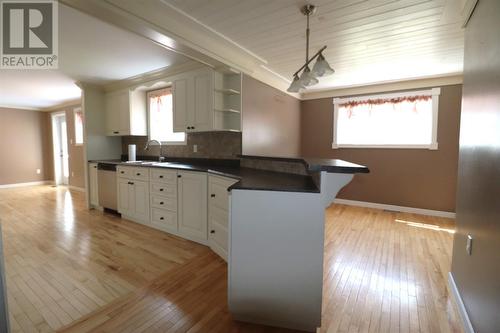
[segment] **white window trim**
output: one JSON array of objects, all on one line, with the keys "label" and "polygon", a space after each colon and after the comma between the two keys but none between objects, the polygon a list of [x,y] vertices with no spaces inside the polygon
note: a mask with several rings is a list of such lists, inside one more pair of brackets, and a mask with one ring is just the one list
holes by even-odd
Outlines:
[{"label": "white window trim", "polygon": [[[149,94],[150,93],[160,90],[169,88],[172,89],[172,88],[171,84],[167,86],[147,91],[146,93],[147,113],[148,135],[148,140],[152,140],[150,133],[151,133],[150,111],[150,107]],[[161,141],[162,146],[163,145],[187,145],[187,134],[185,131],[185,137],[184,141]],[[159,144],[155,143],[151,143],[151,146],[156,146]],[[173,95],[173,90],[172,93]]]},{"label": "white window trim", "polygon": [[[334,98],[333,101],[334,107],[333,124],[333,134],[332,149],[347,148],[371,148],[394,149],[422,149],[437,150],[438,148],[437,136],[438,128],[438,116],[440,88],[431,88],[433,89],[387,94],[368,95],[344,98]],[[369,99],[385,99],[415,96],[419,96],[421,95],[432,95],[432,142],[428,145],[363,145],[355,144],[357,145],[343,144],[341,145],[337,144],[337,132],[336,127],[338,116],[338,105],[351,101],[361,101]]]}]

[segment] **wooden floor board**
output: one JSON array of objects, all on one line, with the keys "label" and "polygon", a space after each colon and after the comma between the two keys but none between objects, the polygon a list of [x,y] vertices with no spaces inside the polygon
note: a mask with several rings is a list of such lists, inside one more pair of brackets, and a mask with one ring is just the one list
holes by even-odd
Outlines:
[{"label": "wooden floor board", "polygon": [[[206,247],[97,211],[87,211],[83,193],[47,186],[0,190],[0,216],[4,233],[6,273],[12,332],[173,332],[208,333],[293,332],[288,330],[235,322],[227,308],[227,264]],[[326,210],[322,333],[353,332],[461,332],[455,306],[451,300],[447,286],[447,273],[450,268],[454,222],[448,219],[337,205],[333,205]]]}]

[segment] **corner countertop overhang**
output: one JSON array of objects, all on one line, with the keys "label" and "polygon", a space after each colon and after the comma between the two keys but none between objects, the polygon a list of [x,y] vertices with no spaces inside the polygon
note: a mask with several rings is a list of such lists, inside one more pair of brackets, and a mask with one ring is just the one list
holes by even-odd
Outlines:
[{"label": "corner countertop overhang", "polygon": [[[94,160],[88,162],[119,165],[133,167],[163,168],[176,170],[206,172],[210,174],[237,179],[239,181],[231,186],[228,190],[258,190],[269,191],[300,192],[319,193],[320,191],[313,179],[310,175],[302,175],[272,171],[263,170],[239,166],[239,160],[224,160],[196,158],[176,158],[164,163],[143,164],[137,163],[124,162],[120,160]],[[369,172],[368,168],[355,164],[339,160],[275,158],[273,159],[284,160],[303,163],[308,171],[312,173],[322,171],[337,173],[365,173]],[[253,158],[261,158],[272,159],[269,157],[252,157]],[[230,163],[221,163],[221,161],[227,161]]]}]

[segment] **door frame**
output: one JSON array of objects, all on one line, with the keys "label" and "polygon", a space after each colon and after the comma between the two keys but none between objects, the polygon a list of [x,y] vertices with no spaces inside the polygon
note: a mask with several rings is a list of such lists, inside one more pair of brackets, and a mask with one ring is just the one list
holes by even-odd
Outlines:
[{"label": "door frame", "polygon": [[[67,119],[65,111],[51,113],[52,137],[54,173],[54,179],[55,185],[69,185],[69,145],[66,139],[67,154],[68,153],[67,161],[68,165],[68,179],[65,179],[62,174],[62,170],[63,166],[61,164],[60,151],[58,151],[58,147],[57,142],[62,142],[62,138],[58,137],[61,135],[57,127],[58,123],[58,118],[64,117],[67,125]],[[67,127],[66,132],[68,135]]]}]

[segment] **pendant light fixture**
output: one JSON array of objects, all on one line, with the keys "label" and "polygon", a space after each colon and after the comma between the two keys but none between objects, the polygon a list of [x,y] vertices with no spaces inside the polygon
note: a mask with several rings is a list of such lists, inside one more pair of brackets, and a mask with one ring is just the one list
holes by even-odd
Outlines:
[{"label": "pendant light fixture", "polygon": [[[319,82],[318,77],[328,76],[335,72],[330,66],[324,57],[322,53],[327,47],[326,44],[309,59],[309,39],[310,35],[309,22],[309,17],[315,13],[316,9],[314,5],[309,4],[301,7],[301,13],[307,17],[306,42],[306,61],[293,75],[293,80],[290,86],[287,90],[289,92],[298,92]],[[316,58],[316,62],[314,65],[312,71],[308,65]],[[298,74],[302,71],[302,74]]]}]

